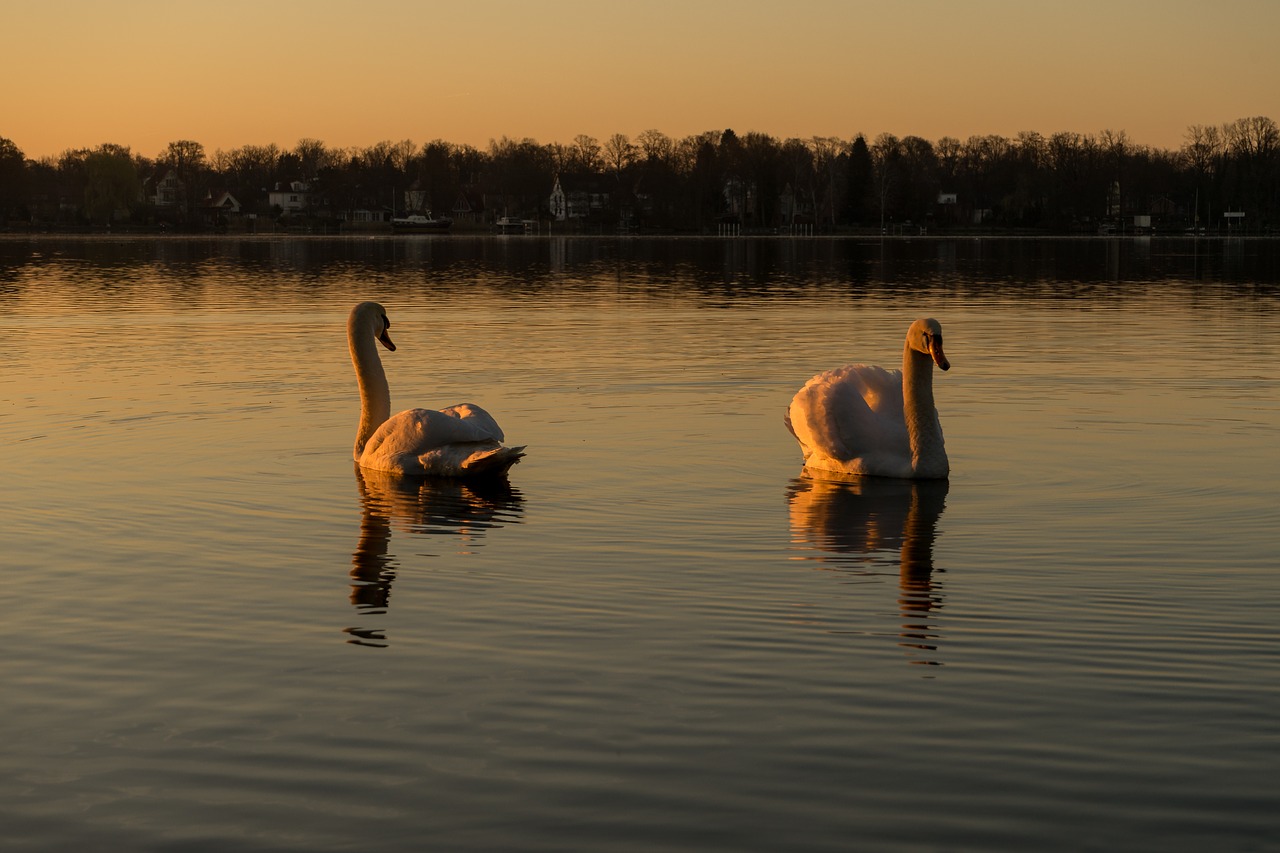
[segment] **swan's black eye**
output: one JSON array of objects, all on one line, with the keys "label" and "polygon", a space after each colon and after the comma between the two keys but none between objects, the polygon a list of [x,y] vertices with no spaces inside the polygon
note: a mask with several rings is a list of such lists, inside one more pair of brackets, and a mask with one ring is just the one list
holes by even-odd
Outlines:
[{"label": "swan's black eye", "polygon": [[390,329],[390,323],[388,318],[383,314],[382,319],[384,326],[384,331]]},{"label": "swan's black eye", "polygon": [[926,348],[929,348],[931,345],[931,341],[930,343],[931,335],[926,332],[923,335],[923,341]]}]

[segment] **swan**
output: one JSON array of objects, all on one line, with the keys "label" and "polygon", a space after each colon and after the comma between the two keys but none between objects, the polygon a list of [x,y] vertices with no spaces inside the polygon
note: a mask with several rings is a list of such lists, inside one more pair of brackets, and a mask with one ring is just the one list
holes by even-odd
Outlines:
[{"label": "swan", "polygon": [[807,469],[840,473],[919,479],[946,479],[949,474],[949,465],[933,393],[933,365],[947,371],[951,365],[944,354],[941,324],[932,318],[915,320],[906,334],[901,372],[863,364],[849,365],[817,374],[795,395],[783,420],[799,442]]},{"label": "swan", "polygon": [[523,456],[524,447],[503,447],[504,435],[495,420],[483,409],[468,402],[441,410],[409,409],[391,416],[389,387],[376,343],[393,352],[396,348],[389,335],[390,324],[384,307],[375,302],[361,302],[352,309],[347,322],[348,344],[361,396],[361,415],[354,446],[354,460],[363,468],[403,475],[468,476],[502,474]]}]

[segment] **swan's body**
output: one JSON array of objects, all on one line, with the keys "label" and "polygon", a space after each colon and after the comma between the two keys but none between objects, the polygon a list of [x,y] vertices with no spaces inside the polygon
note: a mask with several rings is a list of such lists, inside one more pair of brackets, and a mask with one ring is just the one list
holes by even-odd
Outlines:
[{"label": "swan's body", "polygon": [[390,351],[396,350],[388,332],[390,324],[382,305],[372,302],[364,302],[355,306],[348,319],[348,343],[360,390],[361,416],[353,453],[355,461],[363,468],[397,474],[443,476],[468,476],[502,473],[523,456],[523,447],[505,447],[503,432],[494,419],[480,407],[470,404],[461,404],[441,410],[409,409],[391,416],[389,387],[377,348],[379,342]]},{"label": "swan's body", "polygon": [[946,371],[950,366],[943,352],[941,326],[935,319],[920,319],[907,332],[901,371],[861,364],[849,365],[815,375],[793,398],[784,421],[799,442],[807,468],[838,473],[924,479],[944,479],[950,474],[939,418],[934,403],[932,381],[934,364]]}]

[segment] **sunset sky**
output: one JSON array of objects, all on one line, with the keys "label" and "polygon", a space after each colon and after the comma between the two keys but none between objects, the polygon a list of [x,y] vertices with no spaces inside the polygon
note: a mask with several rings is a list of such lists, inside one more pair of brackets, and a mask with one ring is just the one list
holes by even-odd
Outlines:
[{"label": "sunset sky", "polygon": [[913,134],[925,137],[1124,130],[1135,143],[1177,149],[1189,124],[1216,124],[1258,114],[1280,119],[1280,1],[1244,0],[1216,6],[1189,0],[1082,0],[1046,3],[1005,0],[792,0],[785,2],[698,0],[565,0],[458,2],[435,0],[227,0],[223,2],[58,0],[25,4],[5,0],[1,37],[6,69],[0,80],[0,132],[33,159],[110,141],[154,157],[172,140],[191,138],[212,152],[268,142],[289,149],[301,138],[319,138],[331,147],[366,146],[382,140],[447,141],[480,147],[503,135],[545,143],[657,129],[673,137],[726,128],[789,137]]}]

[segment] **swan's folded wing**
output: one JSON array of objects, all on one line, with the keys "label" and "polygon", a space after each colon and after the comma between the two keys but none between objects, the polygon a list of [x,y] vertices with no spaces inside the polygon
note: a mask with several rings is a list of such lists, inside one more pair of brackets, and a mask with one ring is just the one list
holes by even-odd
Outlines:
[{"label": "swan's folded wing", "polygon": [[504,433],[496,421],[486,410],[474,404],[464,403],[442,409],[442,413],[465,422],[469,427],[485,437],[501,442],[505,441]]},{"label": "swan's folded wing", "polygon": [[868,365],[851,365],[817,374],[795,395],[789,409],[789,426],[804,450],[806,458],[815,452],[832,459],[849,460],[864,456],[895,440],[893,424],[902,420],[901,376],[899,372]]},{"label": "swan's folded wing", "polygon": [[466,404],[443,410],[409,409],[394,415],[382,424],[366,444],[360,461],[361,465],[379,470],[406,471],[416,467],[416,459],[426,453],[455,444],[473,445],[477,444],[498,445],[503,439],[503,433],[491,416],[481,408]]}]

